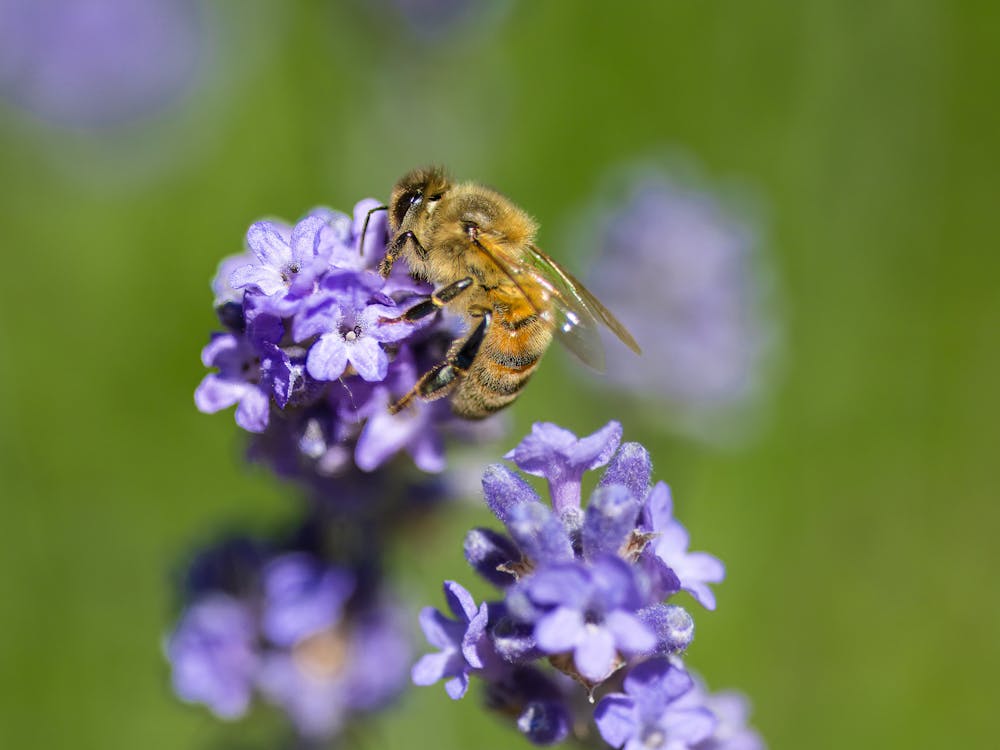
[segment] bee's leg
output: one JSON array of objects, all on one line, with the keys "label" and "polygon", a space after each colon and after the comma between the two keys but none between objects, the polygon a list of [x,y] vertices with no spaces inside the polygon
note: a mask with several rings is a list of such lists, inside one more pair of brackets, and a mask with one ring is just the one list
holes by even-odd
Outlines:
[{"label": "bee's leg", "polygon": [[413,322],[429,315],[447,304],[469,288],[473,283],[472,277],[465,277],[436,291],[429,297],[406,310],[401,316],[391,319],[383,319],[389,322]]},{"label": "bee's leg", "polygon": [[389,407],[390,414],[395,414],[408,406],[414,397],[429,401],[441,398],[448,394],[468,371],[477,355],[491,322],[491,312],[483,310],[482,319],[476,328],[455,353],[423,375],[417,382],[411,391]]},{"label": "bee's leg", "polygon": [[388,210],[389,207],[385,205],[381,205],[373,208],[367,212],[360,236],[358,247],[358,252],[360,256],[364,251],[364,245],[366,234],[371,216],[374,213],[379,211]]},{"label": "bee's leg", "polygon": [[412,241],[421,257],[426,257],[427,252],[410,229],[401,233],[395,237],[388,247],[385,255],[378,267],[378,273],[384,278],[388,276],[395,261],[401,253],[407,242]]}]

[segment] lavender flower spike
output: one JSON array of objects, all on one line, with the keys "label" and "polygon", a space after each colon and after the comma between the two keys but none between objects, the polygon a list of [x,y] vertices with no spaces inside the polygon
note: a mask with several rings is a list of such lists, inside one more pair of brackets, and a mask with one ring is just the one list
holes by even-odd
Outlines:
[{"label": "lavender flower spike", "polygon": [[477,609],[471,595],[458,583],[447,581],[444,588],[449,607],[458,620],[449,620],[432,607],[425,608],[420,615],[421,626],[430,644],[439,648],[440,652],[423,656],[412,669],[413,684],[426,686],[448,677],[445,687],[448,694],[454,701],[463,697],[468,687],[470,669],[479,669],[483,667],[483,662],[477,651],[477,647],[484,636],[488,618],[488,608],[485,602]]},{"label": "lavender flower spike", "polygon": [[526,473],[546,478],[549,484],[553,507],[559,515],[580,508],[580,483],[584,473],[608,463],[621,441],[622,428],[618,422],[611,421],[596,433],[579,439],[570,431],[551,423],[537,423],[533,425],[531,434],[504,456]]}]

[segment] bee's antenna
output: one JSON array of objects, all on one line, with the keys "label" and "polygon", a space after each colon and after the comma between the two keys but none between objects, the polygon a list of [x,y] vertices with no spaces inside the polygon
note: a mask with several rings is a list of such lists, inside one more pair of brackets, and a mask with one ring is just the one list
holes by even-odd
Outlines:
[{"label": "bee's antenna", "polygon": [[380,211],[387,211],[389,207],[386,205],[382,205],[373,208],[368,211],[363,225],[359,243],[359,255],[363,255],[364,245],[365,238],[371,215],[375,212]]}]

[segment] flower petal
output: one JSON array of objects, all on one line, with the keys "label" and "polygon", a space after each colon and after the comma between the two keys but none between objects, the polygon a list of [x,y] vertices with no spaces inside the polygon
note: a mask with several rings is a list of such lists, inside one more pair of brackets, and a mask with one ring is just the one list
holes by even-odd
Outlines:
[{"label": "flower petal", "polygon": [[337,380],[344,372],[348,361],[346,347],[343,339],[337,331],[323,335],[313,344],[308,353],[306,365],[308,373],[317,380],[326,381]]},{"label": "flower petal", "polygon": [[628,696],[621,694],[610,694],[601,700],[594,712],[594,718],[603,739],[610,745],[617,748],[622,746],[629,738],[638,733],[639,729],[634,703]]},{"label": "flower petal", "polygon": [[248,230],[246,237],[247,244],[262,264],[277,271],[292,259],[291,248],[274,223],[267,221],[261,221],[253,224]]},{"label": "flower petal", "polygon": [[585,636],[585,626],[582,614],[576,610],[565,607],[558,607],[552,612],[540,619],[535,628],[535,636],[538,647],[547,653],[561,653],[572,649]]},{"label": "flower petal", "polygon": [[347,343],[345,347],[347,358],[361,377],[368,382],[378,382],[385,379],[388,368],[388,356],[378,343],[370,337],[363,336],[351,342]]}]

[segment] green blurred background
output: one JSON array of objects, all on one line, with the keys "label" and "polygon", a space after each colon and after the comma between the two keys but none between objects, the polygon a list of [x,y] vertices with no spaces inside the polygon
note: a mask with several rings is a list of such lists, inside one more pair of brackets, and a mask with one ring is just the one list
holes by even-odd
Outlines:
[{"label": "green blurred background", "polygon": [[[260,528],[294,513],[291,490],[241,461],[241,438],[230,414],[201,415],[191,395],[203,372],[198,353],[215,324],[208,283],[221,256],[238,251],[247,224],[264,215],[294,218],[316,203],[348,208],[362,195],[384,197],[399,174],[420,163],[443,162],[457,175],[496,184],[542,220],[541,245],[581,272],[558,233],[616,165],[668,147],[694,155],[707,178],[751,184],[766,206],[769,248],[779,285],[784,357],[756,438],[726,451],[668,436],[649,420],[630,423],[614,397],[595,398],[572,378],[570,359],[551,357],[511,412],[515,428],[499,449],[507,450],[534,420],[553,420],[585,434],[615,416],[654,453],[657,477],[670,481],[695,548],[711,550],[729,566],[716,613],[695,611],[698,635],[688,660],[714,687],[737,686],[753,697],[756,723],[773,748],[994,748],[1000,621],[996,455],[1000,432],[997,175],[999,13],[995,5],[926,0],[762,2],[511,2],[502,13],[431,39],[418,39],[390,12],[347,2],[233,2],[212,4],[214,54],[192,96],[158,118],[108,133],[80,133],[35,121],[10,107],[0,110],[0,240],[8,265],[0,280],[0,488],[4,511],[0,595],[0,748],[137,748],[265,747],[274,730],[268,719],[230,726],[173,699],[160,643],[176,612],[169,581],[185,551],[230,523]],[[454,705],[438,687],[413,691],[347,745],[387,748],[515,747],[525,742],[467,701]],[[487,509],[470,503],[403,542],[394,553],[411,603],[441,603],[441,578],[472,579],[460,555],[464,528],[489,522]]]}]

